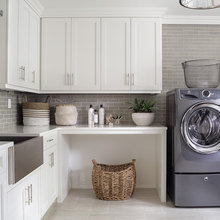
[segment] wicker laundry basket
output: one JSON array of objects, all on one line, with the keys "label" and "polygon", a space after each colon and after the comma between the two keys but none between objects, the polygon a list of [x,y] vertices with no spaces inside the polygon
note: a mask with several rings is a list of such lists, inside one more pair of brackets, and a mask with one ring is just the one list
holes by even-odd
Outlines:
[{"label": "wicker laundry basket", "polygon": [[133,159],[131,163],[124,164],[120,165],[113,165],[97,164],[95,160],[92,160],[94,167],[93,166],[92,179],[93,187],[97,198],[101,199],[102,200],[122,200],[129,199],[133,194],[136,182],[136,180],[135,159]]},{"label": "wicker laundry basket", "polygon": [[28,96],[23,96],[22,99],[22,108],[25,109],[41,110],[49,110],[52,97],[51,96],[47,96],[45,103],[41,102],[28,102],[27,97]]}]

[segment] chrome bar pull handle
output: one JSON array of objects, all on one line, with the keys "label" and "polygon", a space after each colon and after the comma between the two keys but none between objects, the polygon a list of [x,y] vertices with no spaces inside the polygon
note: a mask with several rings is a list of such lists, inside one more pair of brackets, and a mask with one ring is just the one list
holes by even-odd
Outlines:
[{"label": "chrome bar pull handle", "polygon": [[131,75],[131,83],[134,87],[135,83],[134,81],[135,79],[135,74],[133,72]]},{"label": "chrome bar pull handle", "polygon": [[67,85],[70,85],[70,74],[67,73]]},{"label": "chrome bar pull handle", "polygon": [[54,153],[51,153],[50,156],[50,164],[49,164],[51,168],[54,167]]},{"label": "chrome bar pull handle", "polygon": [[51,156],[52,158],[52,167],[54,167],[54,151]]},{"label": "chrome bar pull handle", "polygon": [[34,202],[33,201],[33,194],[32,183],[30,186],[30,203]]},{"label": "chrome bar pull handle", "polygon": [[74,85],[74,74],[70,74],[72,75],[72,85]]},{"label": "chrome bar pull handle", "polygon": [[31,186],[28,186],[28,205],[32,204],[31,203]]},{"label": "chrome bar pull handle", "polygon": [[26,204],[30,205],[29,192],[29,186],[25,188],[25,204]]},{"label": "chrome bar pull handle", "polygon": [[48,143],[53,141],[55,139],[52,138],[46,141],[48,142]]},{"label": "chrome bar pull handle", "polygon": [[32,83],[35,83],[35,71],[32,71],[33,78]]}]

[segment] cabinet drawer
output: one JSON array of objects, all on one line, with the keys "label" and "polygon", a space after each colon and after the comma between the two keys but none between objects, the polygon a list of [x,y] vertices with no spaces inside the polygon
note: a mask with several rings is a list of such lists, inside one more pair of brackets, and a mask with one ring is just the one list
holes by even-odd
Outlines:
[{"label": "cabinet drawer", "polygon": [[176,174],[175,177],[175,204],[176,206],[185,207],[189,207],[196,206],[194,207],[211,206],[220,206],[220,174]]},{"label": "cabinet drawer", "polygon": [[6,156],[6,151],[0,151],[0,174],[6,171],[7,167],[6,169],[6,160],[7,154]]},{"label": "cabinet drawer", "polygon": [[44,139],[44,150],[48,148],[57,144],[57,134],[55,133],[50,133],[52,134],[45,135],[43,139]]}]

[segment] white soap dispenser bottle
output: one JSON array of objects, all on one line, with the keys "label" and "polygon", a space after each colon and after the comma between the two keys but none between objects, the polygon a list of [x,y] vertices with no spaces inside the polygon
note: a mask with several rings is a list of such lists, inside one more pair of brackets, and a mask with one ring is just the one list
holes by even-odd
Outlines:
[{"label": "white soap dispenser bottle", "polygon": [[104,109],[102,104],[101,103],[99,110],[99,125],[104,125],[105,123],[105,119],[104,121],[105,117],[105,109]]},{"label": "white soap dispenser bottle", "polygon": [[88,124],[89,126],[93,126],[94,124],[94,110],[92,105],[90,105],[90,107],[88,111]]}]

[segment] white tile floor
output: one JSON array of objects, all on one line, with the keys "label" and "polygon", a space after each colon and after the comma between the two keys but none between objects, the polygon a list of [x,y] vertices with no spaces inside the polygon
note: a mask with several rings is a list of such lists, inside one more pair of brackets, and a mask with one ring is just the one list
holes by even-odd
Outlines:
[{"label": "white tile floor", "polygon": [[136,189],[134,196],[130,200],[120,201],[103,201],[96,199],[94,194],[92,190],[72,190],[68,196],[62,204],[54,204],[43,219],[44,220],[220,220],[220,208],[174,208],[171,202],[167,202],[166,204],[160,203],[159,199],[154,189]]}]

